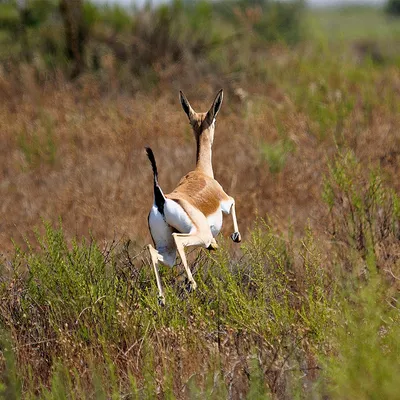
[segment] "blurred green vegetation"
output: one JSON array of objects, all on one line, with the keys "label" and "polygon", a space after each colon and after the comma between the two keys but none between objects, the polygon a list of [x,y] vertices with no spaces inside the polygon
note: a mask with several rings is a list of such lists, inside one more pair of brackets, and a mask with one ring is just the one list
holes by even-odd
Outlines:
[{"label": "blurred green vegetation", "polygon": [[198,57],[215,59],[214,51],[229,53],[229,48],[238,48],[246,44],[278,41],[284,43],[297,43],[302,37],[301,17],[304,10],[304,1],[283,2],[270,0],[258,1],[235,1],[223,0],[216,2],[205,1],[187,2],[179,0],[153,7],[148,5],[141,9],[131,9],[116,5],[102,5],[87,1],[75,1],[73,7],[68,2],[49,0],[18,2],[11,0],[0,3],[0,62],[16,62],[35,59],[36,67],[48,69],[60,68],[65,71],[72,68],[69,64],[78,60],[71,59],[71,48],[85,47],[82,51],[81,70],[91,70],[103,67],[102,58],[107,54],[112,54],[118,62],[128,64],[130,71],[136,74],[153,69],[160,63],[165,64],[179,61],[183,58]]},{"label": "blurred green vegetation", "polygon": [[[246,79],[259,78],[265,76],[266,60],[273,46],[293,46],[310,41],[332,52],[334,47],[345,46],[359,59],[368,59],[375,63],[399,62],[399,43],[400,27],[397,20],[387,18],[382,10],[369,7],[355,6],[326,10],[307,10],[303,0],[285,2],[272,0],[222,0],[215,2],[203,0],[192,2],[177,0],[156,6],[147,5],[141,9],[124,7],[117,5],[102,5],[87,1],[76,0],[73,7],[67,2],[48,0],[18,2],[11,0],[0,2],[0,63],[4,65],[6,71],[13,71],[23,62],[29,62],[34,67],[38,78],[47,80],[51,75],[61,71],[67,76],[74,77],[82,73],[96,73],[98,79],[108,81],[113,70],[113,76],[123,88],[132,87],[132,77],[138,78],[144,85],[158,82],[161,76],[175,72],[178,76],[181,67],[221,76],[227,73],[234,76],[246,75]],[[326,108],[326,120],[330,119],[330,109]],[[317,107],[314,111],[318,113],[322,110]]]},{"label": "blurred green vegetation", "polygon": [[398,0],[387,0],[387,3],[385,8],[386,12],[390,15],[396,16],[400,16],[400,1]]},{"label": "blurred green vegetation", "polygon": [[307,13],[307,24],[310,25],[310,32],[320,38],[326,38],[329,42],[334,43],[339,41],[378,40],[397,41],[400,31],[399,20],[388,18],[383,9],[361,5],[359,6],[345,6],[338,8],[309,10]]}]

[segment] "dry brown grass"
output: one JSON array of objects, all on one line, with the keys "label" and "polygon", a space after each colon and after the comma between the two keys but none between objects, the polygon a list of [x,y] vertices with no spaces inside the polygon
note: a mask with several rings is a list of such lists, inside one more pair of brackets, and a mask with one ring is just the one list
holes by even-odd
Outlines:
[{"label": "dry brown grass", "polygon": [[[93,77],[84,77],[77,84],[68,84],[60,80],[43,88],[36,85],[32,79],[21,79],[16,89],[2,76],[0,114],[2,137],[0,169],[0,225],[0,246],[3,251],[13,249],[12,239],[21,245],[26,237],[32,240],[33,228],[41,226],[41,219],[56,221],[61,217],[66,232],[72,237],[92,234],[95,238],[107,240],[126,235],[143,245],[150,240],[147,230],[147,214],[152,201],[151,170],[143,150],[145,145],[153,147],[159,167],[161,185],[166,192],[171,191],[182,175],[194,167],[195,145],[188,123],[178,101],[178,87],[183,89],[197,110],[207,110],[217,88],[204,82],[181,87],[178,81],[163,83],[156,89],[131,95],[101,93]],[[309,222],[316,230],[325,231],[321,221],[327,211],[321,205],[321,186],[328,159],[336,152],[336,144],[332,136],[320,141],[312,132],[313,120],[294,104],[290,96],[277,84],[261,83],[243,88],[249,92],[244,100],[235,95],[234,87],[227,87],[223,106],[217,122],[214,156],[215,175],[227,192],[236,198],[240,227],[245,236],[257,216],[269,216],[282,232],[289,224],[296,230]],[[343,122],[338,140],[348,143],[363,163],[380,164],[394,188],[399,188],[399,136],[400,118],[395,106],[391,109],[377,102],[367,114],[359,88],[355,86],[354,91],[358,99],[353,110]],[[274,143],[279,137],[277,125],[294,144],[294,151],[290,152],[282,171],[273,174],[259,149],[264,143]],[[400,89],[400,76],[397,70],[390,69],[375,77],[377,94],[392,96]],[[224,232],[231,232],[231,222],[226,218]]]}]

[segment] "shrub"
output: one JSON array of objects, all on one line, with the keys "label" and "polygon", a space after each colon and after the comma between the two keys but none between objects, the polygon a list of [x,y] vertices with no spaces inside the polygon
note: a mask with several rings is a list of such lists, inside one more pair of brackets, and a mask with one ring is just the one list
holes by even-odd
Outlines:
[{"label": "shrub", "polygon": [[176,63],[184,62],[192,57],[206,57],[208,53],[220,39],[220,35],[217,24],[213,22],[211,5],[207,2],[185,3],[178,0],[169,5],[161,5],[154,9],[145,9],[136,16],[134,30],[134,42],[132,52],[132,66],[135,74],[153,67],[163,68],[170,67]]},{"label": "shrub", "polygon": [[250,28],[260,39],[268,41],[280,41],[288,43],[294,43],[299,41],[303,35],[301,34],[302,28],[301,26],[302,14],[305,4],[304,0],[296,0],[287,2],[271,0],[255,0],[247,1],[245,0],[229,1],[222,0],[214,3],[215,10],[223,16],[234,25],[240,24],[241,28],[246,30]]},{"label": "shrub", "polygon": [[297,371],[310,363],[314,353],[324,347],[324,332],[330,323],[330,304],[332,295],[318,249],[311,232],[307,232],[299,248],[293,250],[284,239],[276,235],[267,224],[261,221],[244,247],[244,258],[240,261],[233,261],[224,248],[213,254],[207,254],[198,260],[196,278],[199,290],[189,295],[177,285],[173,272],[165,268],[162,275],[166,283],[167,307],[161,308],[157,305],[155,281],[150,266],[140,267],[139,253],[134,264],[128,248],[109,247],[102,251],[94,241],[66,243],[62,229],[45,224],[45,235],[38,235],[39,249],[31,247],[27,252],[17,250],[9,272],[2,275],[0,320],[7,333],[11,331],[11,340],[18,366],[17,373],[10,367],[9,376],[13,376],[13,390],[19,381],[27,391],[67,395],[90,387],[108,396],[133,390],[133,381],[149,399],[155,392],[175,393],[185,387],[192,393],[218,393],[225,396],[227,392],[250,395],[289,392],[296,387],[297,376],[291,376],[289,364]]},{"label": "shrub", "polygon": [[397,356],[400,349],[400,311],[395,300],[392,296],[394,293],[380,277],[376,276],[357,291],[343,291],[338,312],[335,316],[335,321],[332,338],[335,355],[327,359],[324,366],[324,376],[329,383],[327,391],[332,399],[377,399],[381,398],[394,399],[398,397],[398,386],[397,377],[400,372],[400,364]]},{"label": "shrub", "polygon": [[396,16],[400,16],[400,0],[388,0],[385,7],[385,11],[390,15]]},{"label": "shrub", "polygon": [[261,153],[268,165],[269,169],[271,173],[279,173],[285,166],[287,159],[290,154],[294,152],[295,148],[294,144],[291,140],[287,138],[283,138],[274,143],[270,144],[266,142],[262,143],[261,148]]},{"label": "shrub", "polygon": [[331,225],[330,232],[334,241],[339,246],[338,255],[346,267],[362,275],[376,274],[376,268],[382,270],[390,279],[392,265],[396,266],[397,257],[392,248],[393,244],[397,242],[400,237],[400,200],[396,192],[386,186],[378,169],[370,168],[365,171],[351,150],[345,150],[339,152],[336,158],[330,165],[329,174],[325,179],[323,197],[329,208]]}]

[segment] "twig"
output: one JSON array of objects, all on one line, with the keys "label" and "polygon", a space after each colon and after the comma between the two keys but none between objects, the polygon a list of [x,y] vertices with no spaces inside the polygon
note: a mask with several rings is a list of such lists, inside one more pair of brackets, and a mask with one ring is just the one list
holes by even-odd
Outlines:
[{"label": "twig", "polygon": [[57,341],[57,339],[53,338],[55,339],[47,339],[36,342],[32,342],[28,343],[18,346],[12,347],[13,350],[17,350],[24,347],[33,346],[40,344],[51,342]]},{"label": "twig", "polygon": [[390,268],[388,269],[384,269],[384,271],[388,272],[395,280],[399,280],[400,282],[400,278],[394,275]]},{"label": "twig", "polygon": [[[76,326],[77,325],[81,316],[84,312],[92,307],[92,305],[87,307],[86,307],[82,310],[78,316],[76,321],[75,322]],[[104,296],[101,296],[95,301],[93,305],[97,304],[99,301],[106,297],[106,295],[102,295]]]},{"label": "twig", "polygon": [[136,368],[139,369],[139,359],[141,351],[142,346],[147,333],[150,326],[150,320],[148,324],[141,340],[141,342],[138,351],[137,355],[137,359]]}]

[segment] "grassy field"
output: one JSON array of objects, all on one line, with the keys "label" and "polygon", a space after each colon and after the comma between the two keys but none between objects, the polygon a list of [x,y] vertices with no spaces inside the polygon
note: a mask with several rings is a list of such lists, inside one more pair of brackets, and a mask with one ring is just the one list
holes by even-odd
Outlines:
[{"label": "grassy field", "polygon": [[[115,42],[128,49],[144,37],[157,47],[159,58],[135,46],[134,58],[123,61],[104,47],[107,31],[94,24],[88,54],[99,48],[100,66],[71,81],[57,62],[58,52],[47,59],[34,49],[31,61],[14,61],[18,43],[0,51],[0,122],[2,142],[0,149],[0,277],[1,364],[0,396],[5,399],[221,399],[399,399],[397,377],[400,372],[400,168],[400,20],[390,19],[374,8],[306,11],[299,24],[301,35],[293,42],[294,32],[264,34],[260,8],[233,9],[238,37],[223,9],[207,26],[205,17],[214,11],[203,2],[196,15],[204,19],[202,26],[192,15],[175,13],[178,26],[163,21],[167,8],[153,15],[154,26],[167,29],[160,32],[145,23],[146,12],[135,26],[135,41],[128,43],[130,23],[114,10]],[[224,100],[216,128],[213,162],[216,178],[236,201],[239,226],[244,240],[239,247],[226,238],[232,231],[231,219],[226,217],[217,252],[191,251],[190,260],[198,288],[193,294],[185,292],[182,266],[161,269],[168,305],[159,308],[154,276],[144,246],[150,242],[146,218],[152,203],[152,173],[143,147],[151,146],[158,162],[160,185],[168,193],[195,164],[195,142],[177,95],[182,88],[196,111],[207,111],[219,88],[224,88]],[[178,24],[195,30],[189,45]],[[27,38],[36,50],[36,30]],[[139,56],[147,56],[150,64],[137,64]],[[168,33],[168,44],[157,40]],[[11,40],[0,30],[0,40]],[[39,32],[50,35],[48,25]],[[161,58],[162,47],[169,49]]]}]

